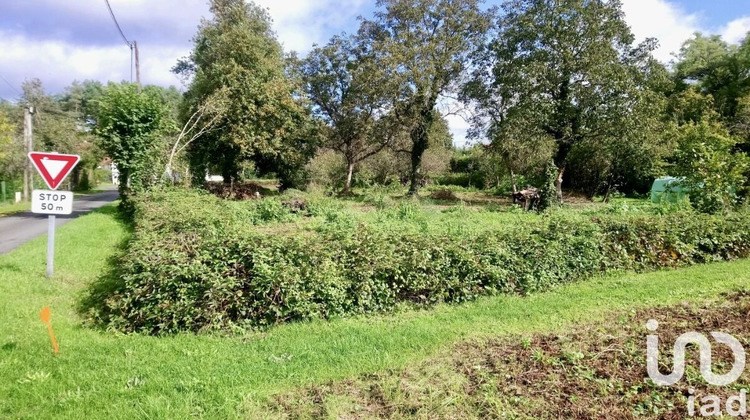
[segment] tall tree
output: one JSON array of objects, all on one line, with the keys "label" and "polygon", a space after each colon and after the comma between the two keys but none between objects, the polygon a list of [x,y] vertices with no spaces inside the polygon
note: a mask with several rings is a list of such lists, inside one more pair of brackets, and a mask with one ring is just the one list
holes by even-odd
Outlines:
[{"label": "tall tree", "polygon": [[119,188],[122,201],[121,206],[126,212],[131,211],[129,197],[133,194],[141,192],[155,182],[160,176],[156,163],[161,154],[161,134],[169,125],[168,109],[154,91],[145,90],[139,91],[135,84],[111,84],[105,91],[100,103],[99,115],[95,132],[100,138],[101,147],[115,163],[120,174]]},{"label": "tall tree", "polygon": [[388,96],[383,88],[387,83],[378,79],[383,73],[376,70],[372,59],[352,37],[336,36],[327,45],[314,48],[300,66],[306,92],[314,106],[314,115],[323,122],[325,129],[325,146],[339,153],[344,157],[346,165],[346,176],[343,189],[344,195],[350,192],[354,170],[357,165],[378,153],[391,143],[395,132],[391,123],[392,119],[385,111],[386,100]]},{"label": "tall tree", "polygon": [[678,125],[682,125],[690,123],[696,123],[702,121],[720,121],[720,115],[715,110],[714,100],[712,95],[702,95],[695,86],[690,86],[681,91],[675,92],[669,97],[666,112],[666,116],[669,120]]},{"label": "tall tree", "polygon": [[701,211],[710,213],[725,212],[738,205],[745,192],[747,179],[745,174],[750,167],[750,159],[743,153],[733,153],[736,141],[725,128],[717,122],[701,121],[697,123],[689,123],[677,128],[677,149],[674,168],[675,174],[684,178],[683,184],[690,190],[690,201]]},{"label": "tall tree", "polygon": [[55,151],[61,153],[77,154],[81,156],[81,161],[74,169],[69,179],[74,190],[85,190],[90,188],[91,173],[101,160],[102,156],[91,133],[91,123],[95,117],[92,113],[98,96],[87,87],[101,85],[97,82],[86,82],[82,85],[76,82],[66,88],[64,94],[53,96],[46,93],[42,83],[39,79],[32,79],[25,82],[22,87],[24,93],[21,100],[22,105],[35,107],[35,112],[33,117],[34,127],[34,149],[41,151]]},{"label": "tall tree", "polygon": [[64,111],[71,113],[79,118],[79,122],[82,126],[86,125],[91,126],[95,121],[97,113],[97,104],[103,93],[104,87],[101,82],[92,80],[86,80],[82,82],[74,81],[69,86],[65,88],[64,93],[57,98],[61,105]]},{"label": "tall tree", "polygon": [[226,93],[230,105],[213,130],[208,130],[188,147],[194,180],[201,183],[208,169],[219,169],[227,184],[238,178],[242,161],[255,160],[256,167],[281,173],[299,165],[299,160],[304,160],[310,148],[305,142],[308,133],[301,133],[300,127],[309,128],[308,113],[295,97],[295,84],[287,78],[282,49],[271,28],[271,20],[266,10],[246,0],[210,0],[211,19],[203,20],[194,39],[195,46],[190,56],[178,62],[173,71],[192,80],[185,97],[182,115],[184,123],[213,95],[219,92]]},{"label": "tall tree", "polygon": [[677,57],[678,59],[675,68],[676,75],[680,78],[695,81],[699,81],[710,75],[720,63],[726,59],[732,52],[733,48],[718,35],[712,35],[706,36],[701,33],[695,32],[692,37],[684,42],[681,47]]},{"label": "tall tree", "polygon": [[466,71],[469,56],[474,48],[482,44],[490,22],[489,14],[480,9],[481,0],[378,0],[377,5],[382,9],[376,13],[374,20],[363,20],[358,36],[370,43],[378,67],[387,76],[382,78],[392,84],[393,99],[392,114],[408,131],[411,142],[410,148],[411,172],[409,194],[416,194],[420,186],[423,155],[429,146],[429,134],[435,119],[435,110],[440,97],[451,91]]},{"label": "tall tree", "polygon": [[28,162],[21,133],[21,128],[23,113],[19,106],[10,103],[5,101],[0,101],[0,178],[4,180],[13,180],[18,179],[26,166]]},{"label": "tall tree", "polygon": [[510,0],[503,5],[504,12],[497,20],[497,34],[478,58],[478,69],[467,95],[475,100],[490,120],[489,127],[498,133],[503,125],[513,126],[515,135],[529,134],[530,139],[550,136],[555,142],[554,163],[558,169],[557,190],[558,199],[562,200],[562,183],[571,150],[585,141],[600,143],[618,136],[642,142],[645,130],[654,130],[653,124],[644,124],[640,119],[653,114],[655,110],[642,105],[655,101],[648,87],[650,74],[656,69],[650,53],[656,45],[651,39],[633,49],[634,38],[624,19],[620,1],[578,0]]},{"label": "tall tree", "polygon": [[740,47],[726,43],[719,35],[704,36],[700,33],[696,33],[682,45],[675,68],[675,74],[678,80],[688,85],[692,83],[697,84],[701,92],[712,97],[716,111],[721,115],[725,122],[731,124],[735,119],[739,99],[750,91],[750,54],[750,38],[746,39]]},{"label": "tall tree", "polygon": [[738,99],[737,113],[736,114],[734,123],[731,130],[741,139],[741,143],[738,146],[741,150],[750,155],[750,94],[748,94]]},{"label": "tall tree", "polygon": [[[707,142],[712,138],[721,138],[723,135],[712,135],[726,128],[738,142],[732,146],[732,153],[740,155],[750,153],[750,36],[746,37],[739,45],[731,45],[722,40],[720,36],[697,33],[683,44],[675,68],[675,76],[682,90],[671,97],[670,101],[679,105],[690,113],[690,118],[678,123],[685,124],[710,124],[711,130],[694,130],[690,127],[686,127],[681,131],[688,134],[691,130],[702,135],[708,135]],[[750,168],[746,168],[745,181],[750,178]],[[709,151],[705,152],[713,157],[723,155]],[[704,159],[707,164],[716,160]],[[736,156],[738,160],[743,156]]]},{"label": "tall tree", "polygon": [[2,110],[0,110],[0,162],[4,166],[7,160],[13,155],[14,149],[14,136],[16,129],[10,122],[8,118]]}]

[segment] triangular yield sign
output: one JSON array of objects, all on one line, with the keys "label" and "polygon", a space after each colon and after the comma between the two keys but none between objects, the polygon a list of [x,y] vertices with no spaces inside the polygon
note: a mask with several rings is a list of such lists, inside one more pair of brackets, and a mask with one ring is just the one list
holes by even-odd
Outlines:
[{"label": "triangular yield sign", "polygon": [[76,155],[71,155],[51,153],[31,152],[28,155],[31,161],[50,189],[55,190],[80,160],[80,156]]}]

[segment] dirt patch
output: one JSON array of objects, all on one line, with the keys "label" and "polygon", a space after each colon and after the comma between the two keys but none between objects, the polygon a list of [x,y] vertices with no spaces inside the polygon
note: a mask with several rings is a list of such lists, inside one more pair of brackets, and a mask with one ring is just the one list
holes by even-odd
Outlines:
[{"label": "dirt patch", "polygon": [[457,201],[458,197],[450,190],[436,190],[432,191],[429,197],[434,200]]},{"label": "dirt patch", "polygon": [[459,199],[469,204],[479,206],[494,205],[511,207],[512,203],[512,199],[509,195],[507,196],[496,195],[482,192],[461,192],[456,194]]},{"label": "dirt patch", "polygon": [[[736,383],[727,387],[716,387],[707,384],[700,375],[698,348],[689,345],[686,360],[687,368],[682,380],[670,387],[658,386],[648,379],[646,359],[646,335],[659,334],[660,370],[666,374],[672,371],[672,345],[680,334],[693,330],[706,335],[713,344],[713,369],[716,374],[726,373],[732,366],[733,357],[728,347],[715,343],[709,335],[711,331],[724,331],[739,339],[746,349],[750,335],[750,293],[736,292],[719,301],[698,305],[685,304],[614,315],[603,325],[584,325],[574,328],[566,335],[533,335],[476,340],[457,344],[451,352],[405,369],[364,376],[355,379],[307,387],[276,396],[264,406],[266,416],[282,418],[330,418],[353,419],[388,418],[450,419],[480,418],[545,419],[679,419],[688,417],[688,397],[695,396],[695,416],[700,414],[701,398],[710,395],[719,396],[723,402],[750,384],[750,376],[745,372]],[[649,319],[656,319],[660,326],[655,334],[644,327]]]},{"label": "dirt patch", "polygon": [[576,192],[563,192],[563,202],[567,204],[573,205],[592,204],[593,202],[589,197],[584,194]]}]

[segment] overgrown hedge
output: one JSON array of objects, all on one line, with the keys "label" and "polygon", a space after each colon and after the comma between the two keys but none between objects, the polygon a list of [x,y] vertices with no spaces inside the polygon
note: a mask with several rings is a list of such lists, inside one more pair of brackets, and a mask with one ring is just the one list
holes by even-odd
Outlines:
[{"label": "overgrown hedge", "polygon": [[[387,311],[404,302],[420,305],[470,300],[483,295],[535,292],[607,271],[625,269],[650,270],[750,256],[750,214],[737,214],[726,217],[681,213],[663,215],[606,215],[584,216],[556,215],[540,218],[536,222],[457,235],[427,231],[386,229],[375,223],[336,223],[337,206],[310,203],[304,214],[285,205],[282,199],[263,199],[249,204],[225,202],[210,196],[181,193],[154,193],[138,201],[135,233],[119,261],[118,269],[92,290],[85,306],[93,319],[118,330],[157,334],[238,326],[261,327],[289,321]],[[326,229],[304,230],[278,223],[259,229],[257,225],[317,215],[333,222]]]}]

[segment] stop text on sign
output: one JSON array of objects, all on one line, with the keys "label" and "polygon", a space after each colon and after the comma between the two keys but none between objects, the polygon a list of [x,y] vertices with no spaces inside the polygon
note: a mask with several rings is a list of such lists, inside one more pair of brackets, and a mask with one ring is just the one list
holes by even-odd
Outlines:
[{"label": "stop text on sign", "polygon": [[67,215],[72,213],[73,205],[73,193],[68,191],[34,190],[32,194],[32,213],[55,215]]}]

